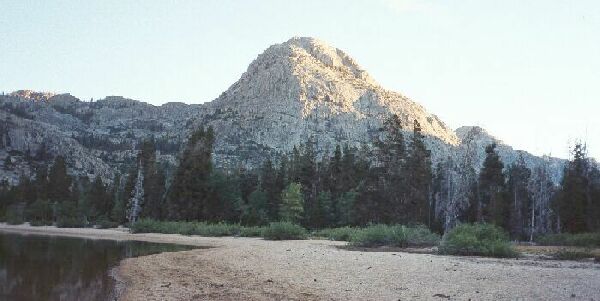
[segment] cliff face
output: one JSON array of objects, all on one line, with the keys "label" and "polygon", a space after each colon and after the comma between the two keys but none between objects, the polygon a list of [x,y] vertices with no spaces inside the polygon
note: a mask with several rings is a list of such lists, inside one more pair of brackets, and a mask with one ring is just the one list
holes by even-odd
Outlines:
[{"label": "cliff face", "polygon": [[[310,139],[314,142],[320,155],[331,151],[339,144],[358,146],[371,143],[386,117],[397,113],[408,132],[412,131],[413,120],[417,120],[421,125],[435,161],[450,156],[459,156],[466,130],[453,131],[434,115],[427,112],[423,107],[401,94],[383,89],[350,57],[342,51],[313,38],[293,38],[286,42],[271,46],[256,58],[237,82],[215,100],[201,105],[188,105],[181,103],[167,103],[159,107],[121,97],[107,97],[96,102],[83,102],[68,94],[57,95],[27,91],[19,91],[0,98],[0,161],[10,156],[11,166],[2,166],[0,177],[14,182],[20,174],[29,175],[36,165],[47,164],[39,154],[44,150],[52,155],[64,155],[74,174],[93,176],[99,175],[108,181],[115,172],[126,172],[133,163],[137,147],[142,140],[153,136],[157,143],[160,160],[168,165],[176,165],[176,156],[190,131],[200,125],[212,125],[216,131],[215,160],[217,165],[225,167],[255,166],[267,157],[275,157]],[[502,156],[512,161],[520,154],[508,146],[500,148]],[[480,143],[491,137],[476,135]],[[539,159],[523,152],[534,163]]]},{"label": "cliff face", "polygon": [[457,136],[435,116],[425,111],[423,107],[400,94],[383,89],[359,66],[345,53],[318,40],[310,38],[294,38],[284,43],[271,46],[254,61],[238,81],[213,102],[206,104],[208,114],[203,121],[213,125],[219,135],[217,148],[223,147],[223,154],[234,155],[226,141],[231,141],[248,149],[269,149],[281,152],[290,151],[294,146],[313,138],[317,144],[318,151],[323,152],[334,149],[337,144],[346,143],[356,146],[369,142],[381,126],[384,119],[391,114],[398,114],[407,130],[412,130],[413,120],[419,120],[425,134],[448,145],[455,145],[459,142]]}]

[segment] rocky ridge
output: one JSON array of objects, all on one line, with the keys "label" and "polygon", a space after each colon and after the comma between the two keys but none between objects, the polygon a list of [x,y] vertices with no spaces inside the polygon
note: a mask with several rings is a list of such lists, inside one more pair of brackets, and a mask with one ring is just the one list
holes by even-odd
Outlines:
[{"label": "rocky ridge", "polygon": [[[152,136],[156,140],[159,153],[159,160],[169,167],[175,165],[177,155],[190,131],[200,125],[211,125],[217,134],[214,156],[217,165],[223,167],[255,166],[268,157],[274,158],[311,139],[320,155],[330,152],[339,144],[347,144],[358,147],[370,143],[378,133],[384,119],[392,113],[399,116],[407,132],[411,132],[414,119],[420,123],[435,161],[451,156],[459,156],[466,136],[469,142],[481,144],[476,164],[481,164],[484,144],[497,140],[479,128],[467,127],[452,131],[435,115],[427,112],[422,106],[399,93],[384,89],[347,54],[319,40],[311,38],[293,38],[285,42],[269,47],[252,62],[240,79],[213,101],[200,105],[169,103],[157,106],[117,96],[110,96],[95,102],[84,102],[68,94],[41,93],[24,90],[0,97],[0,161],[10,156],[11,166],[1,166],[0,177],[14,183],[20,174],[31,175],[35,166],[48,163],[43,160],[36,161],[36,154],[45,152],[65,156],[73,173],[93,177],[99,175],[108,182],[116,172],[126,173],[133,164],[137,149],[142,140]],[[500,154],[508,165],[522,155],[533,166],[545,160],[552,160],[556,174],[560,175],[562,160],[539,158],[500,143]]]}]

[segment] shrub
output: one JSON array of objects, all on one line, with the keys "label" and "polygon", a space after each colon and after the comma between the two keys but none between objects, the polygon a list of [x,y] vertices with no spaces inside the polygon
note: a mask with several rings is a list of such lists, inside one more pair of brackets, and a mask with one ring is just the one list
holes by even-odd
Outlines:
[{"label": "shrub", "polygon": [[265,227],[255,226],[251,226],[253,227],[242,227],[240,231],[239,235],[243,237],[261,237],[262,235],[263,230],[264,232]]},{"label": "shrub", "polygon": [[101,218],[97,220],[96,225],[98,228],[103,229],[115,228],[119,226],[120,225],[116,222],[111,221],[107,218],[105,217],[101,217]]},{"label": "shrub", "polygon": [[439,249],[440,254],[475,256],[504,257],[515,257],[519,254],[512,248],[507,234],[499,227],[489,224],[462,224],[449,231],[444,237]]},{"label": "shrub", "polygon": [[194,223],[193,233],[192,234],[196,235],[212,237],[228,236],[232,236],[236,235],[240,233],[240,226],[237,224],[229,224],[220,222],[215,224],[209,224],[202,222]]},{"label": "shrub", "polygon": [[569,234],[571,233],[553,234],[545,235],[537,238],[536,242],[541,245],[568,246],[591,247],[600,247],[600,232],[598,233],[591,233]]},{"label": "shrub", "polygon": [[33,226],[45,226],[52,225],[52,221],[44,220],[32,220],[34,221],[30,221],[30,225]]},{"label": "shrub", "polygon": [[397,247],[412,247],[435,246],[439,241],[439,235],[430,232],[426,227],[422,226],[409,227],[401,225],[392,225],[392,226],[380,224],[372,225],[365,228],[355,230],[355,231],[350,240],[351,244],[355,246],[362,247],[394,246]]},{"label": "shrub", "polygon": [[306,230],[302,226],[288,222],[273,222],[268,225],[262,232],[263,238],[270,240],[286,240],[305,239],[307,235]]},{"label": "shrub", "polygon": [[23,210],[21,206],[13,205],[7,207],[5,218],[7,223],[7,224],[14,225],[23,224],[24,222]]},{"label": "shrub", "polygon": [[322,229],[316,232],[314,235],[318,237],[322,237],[326,238],[330,240],[339,241],[350,241],[351,238],[357,230],[356,228],[348,227],[342,227],[340,228],[330,228]]},{"label": "shrub", "polygon": [[60,228],[78,228],[85,227],[86,223],[75,202],[68,201],[64,201],[57,206],[57,221],[56,225]]},{"label": "shrub", "polygon": [[85,227],[86,224],[85,224],[84,220],[78,217],[74,216],[75,217],[59,217],[57,220],[56,226],[60,228],[81,228]]},{"label": "shrub", "polygon": [[440,235],[431,232],[427,227],[423,226],[416,226],[414,227],[403,227],[405,234],[406,240],[405,242],[406,246],[424,247],[427,246],[435,246],[439,244],[440,240]]},{"label": "shrub", "polygon": [[591,258],[596,258],[595,254],[591,253],[590,251],[568,250],[561,250],[552,254],[552,258],[558,260],[579,260]]},{"label": "shrub", "polygon": [[53,207],[51,203],[47,201],[40,200],[36,200],[36,201],[29,205],[25,210],[27,218],[31,225],[36,226],[47,225],[52,224]]},{"label": "shrub", "polygon": [[352,235],[350,239],[350,243],[355,246],[364,247],[374,247],[388,245],[392,245],[393,241],[392,237],[394,236],[393,231],[391,226],[380,224],[372,225],[365,228],[358,230]]},{"label": "shrub", "polygon": [[186,222],[164,221],[158,221],[151,219],[141,219],[130,226],[131,233],[157,233],[170,234],[195,235],[212,237],[225,236],[232,236],[240,233],[241,227],[237,224],[233,224],[221,223],[211,224],[203,222]]}]

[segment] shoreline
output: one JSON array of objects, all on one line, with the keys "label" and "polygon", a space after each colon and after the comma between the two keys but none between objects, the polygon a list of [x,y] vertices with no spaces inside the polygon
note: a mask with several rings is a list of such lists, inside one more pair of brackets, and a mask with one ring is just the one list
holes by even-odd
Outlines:
[{"label": "shoreline", "polygon": [[502,259],[474,257],[458,257],[402,252],[352,251],[341,248],[346,243],[321,240],[271,241],[255,238],[181,236],[176,234],[130,234],[124,229],[89,229],[0,225],[0,232],[43,235],[54,235],[98,239],[133,240],[213,247],[179,252],[168,252],[122,260],[113,270],[126,286],[121,300],[360,300],[514,300],[518,298],[525,300],[598,300],[600,292],[597,282],[600,277],[600,265],[588,262]]}]

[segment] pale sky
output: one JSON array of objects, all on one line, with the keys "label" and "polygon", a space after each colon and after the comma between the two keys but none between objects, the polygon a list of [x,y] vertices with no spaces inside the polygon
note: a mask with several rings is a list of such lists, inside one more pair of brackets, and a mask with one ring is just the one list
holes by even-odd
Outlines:
[{"label": "pale sky", "polygon": [[211,101],[238,79],[251,61],[271,44],[283,42],[294,36],[313,36],[345,51],[386,88],[403,93],[423,105],[453,128],[463,125],[479,125],[510,145],[533,153],[567,157],[569,144],[578,139],[587,140],[590,155],[600,159],[600,5],[600,1],[519,0],[509,1],[458,0],[452,1],[389,0],[353,1],[122,1],[42,1],[0,0],[0,91],[8,92],[20,89],[69,93],[84,100],[102,98],[108,95],[120,95],[158,105],[170,101],[197,103]]}]

